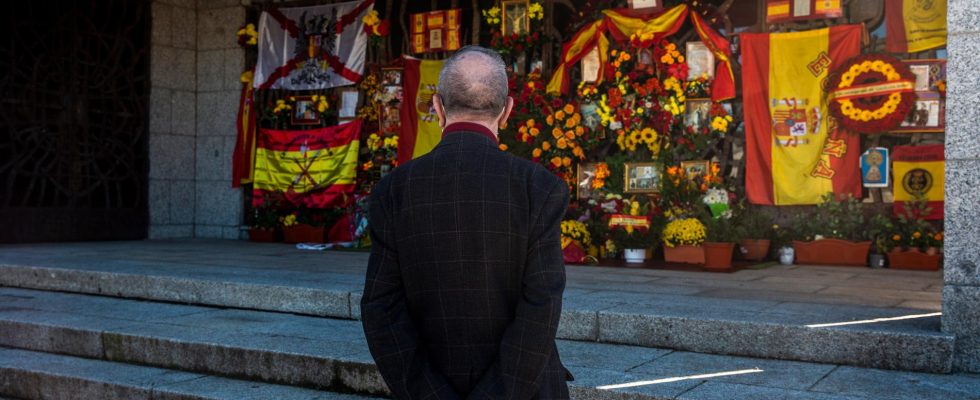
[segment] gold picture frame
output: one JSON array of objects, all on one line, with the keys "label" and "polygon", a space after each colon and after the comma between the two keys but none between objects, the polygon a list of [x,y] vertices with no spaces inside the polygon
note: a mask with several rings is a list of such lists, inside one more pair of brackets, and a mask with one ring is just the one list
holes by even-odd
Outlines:
[{"label": "gold picture frame", "polygon": [[711,163],[707,160],[693,160],[689,161],[682,161],[680,165],[685,174],[688,179],[692,179],[696,176],[702,176],[707,175],[710,171]]},{"label": "gold picture frame", "polygon": [[508,36],[515,34],[525,34],[529,32],[529,0],[503,0],[501,6],[501,31],[503,35]]},{"label": "gold picture frame", "polygon": [[659,193],[662,181],[662,173],[660,164],[652,162],[641,162],[637,163],[624,163],[624,193]]},{"label": "gold picture frame", "polygon": [[595,178],[595,171],[600,162],[585,162],[577,164],[576,177],[576,197],[579,199],[586,199],[594,197],[595,192],[592,188],[592,183]]},{"label": "gold picture frame", "polygon": [[312,125],[320,123],[320,113],[318,112],[317,103],[313,101],[312,96],[296,96],[295,99],[294,109],[290,112],[292,125]]}]

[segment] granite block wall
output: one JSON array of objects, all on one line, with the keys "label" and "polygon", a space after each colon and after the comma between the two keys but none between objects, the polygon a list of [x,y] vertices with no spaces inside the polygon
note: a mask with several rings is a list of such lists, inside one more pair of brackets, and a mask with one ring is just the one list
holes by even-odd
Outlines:
[{"label": "granite block wall", "polygon": [[943,330],[956,336],[956,352],[954,368],[965,371],[980,372],[980,280],[980,222],[976,217],[980,209],[980,150],[980,131],[976,128],[980,118],[980,56],[980,2],[973,0],[948,0],[948,71],[945,196],[945,254],[943,304]]}]

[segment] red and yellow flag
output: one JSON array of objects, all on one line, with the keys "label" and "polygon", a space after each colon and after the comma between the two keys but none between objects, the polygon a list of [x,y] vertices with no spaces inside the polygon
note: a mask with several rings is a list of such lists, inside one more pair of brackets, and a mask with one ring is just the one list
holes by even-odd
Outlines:
[{"label": "red and yellow flag", "polygon": [[251,183],[253,178],[253,166],[255,151],[256,121],[254,106],[252,81],[254,74],[252,70],[241,75],[242,87],[238,112],[236,120],[237,135],[235,148],[233,152],[232,181],[232,187],[236,188],[243,184]]},{"label": "red and yellow flag", "polygon": [[858,136],[842,132],[830,126],[827,109],[827,97],[822,85],[828,74],[846,60],[860,52],[863,29],[862,25],[843,25],[817,30],[787,33],[746,33],[741,35],[743,46],[743,87],[746,136],[746,190],[749,201],[755,204],[782,205],[816,204],[825,193],[850,194],[859,197],[861,193],[861,182],[859,169],[860,143]]},{"label": "red and yellow flag", "polygon": [[441,139],[442,130],[439,126],[432,99],[437,90],[439,74],[443,65],[443,60],[423,60],[405,57],[404,61],[403,84],[403,98],[400,111],[401,129],[399,138],[398,159],[399,164],[403,163],[427,153],[432,150]]},{"label": "red and yellow flag", "polygon": [[310,130],[294,131],[263,129],[259,131],[255,160],[253,205],[261,204],[266,194],[275,192],[284,193],[286,198],[294,204],[314,208],[322,208],[347,205],[355,186],[361,124],[360,119],[341,125]]},{"label": "red and yellow flag", "polygon": [[895,214],[901,214],[904,209],[906,202],[914,200],[916,196],[923,196],[931,209],[931,214],[921,216],[926,219],[939,220],[944,219],[944,180],[945,162],[944,145],[939,144],[935,145],[913,146],[894,146],[893,151],[893,163],[892,168],[894,179],[894,210]]},{"label": "red and yellow flag", "polygon": [[947,45],[947,0],[932,0],[928,1],[914,0],[886,0],[886,50],[895,53],[912,53]]}]

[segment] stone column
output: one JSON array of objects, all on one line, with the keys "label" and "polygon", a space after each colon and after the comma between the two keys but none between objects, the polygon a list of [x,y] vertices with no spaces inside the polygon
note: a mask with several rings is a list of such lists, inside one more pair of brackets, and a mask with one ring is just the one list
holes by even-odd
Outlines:
[{"label": "stone column", "polygon": [[150,225],[148,235],[150,239],[184,237],[192,237],[194,233],[195,197],[195,149],[196,81],[197,12],[195,0],[154,0],[152,4],[150,126],[149,149],[150,164],[149,179],[149,203]]},{"label": "stone column", "polygon": [[245,21],[245,9],[238,0],[198,0],[197,39],[197,114],[196,125],[197,129],[195,166],[196,172],[196,196],[195,237],[237,239],[241,237],[242,211],[242,196],[241,189],[231,189],[232,155],[236,140],[236,121],[240,89],[240,75],[244,66],[244,50],[238,47],[236,33]]},{"label": "stone column", "polygon": [[958,370],[980,372],[980,262],[980,175],[980,131],[977,127],[980,122],[980,72],[980,2],[973,0],[948,0],[948,84],[946,118],[945,229],[946,234],[942,323],[944,331],[956,335],[956,349],[954,368]]}]

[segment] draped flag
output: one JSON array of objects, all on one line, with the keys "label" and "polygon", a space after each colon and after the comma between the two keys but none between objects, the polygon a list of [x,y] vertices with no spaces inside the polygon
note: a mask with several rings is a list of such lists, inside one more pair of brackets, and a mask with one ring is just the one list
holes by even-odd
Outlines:
[{"label": "draped flag", "polygon": [[243,73],[241,78],[242,84],[239,106],[236,122],[237,133],[236,144],[233,154],[232,188],[236,188],[243,184],[252,183],[253,175],[253,166],[255,150],[256,122],[253,99],[253,91],[252,80],[254,76],[254,71]]},{"label": "draped flag", "polygon": [[944,178],[945,164],[944,145],[939,144],[935,145],[915,146],[895,146],[893,150],[894,200],[894,210],[895,214],[901,214],[904,209],[906,202],[914,200],[918,196],[924,197],[931,209],[931,214],[920,216],[926,219],[939,220],[944,219]]},{"label": "draped flag", "polygon": [[886,0],[885,20],[886,26],[886,50],[895,53],[912,53],[947,45],[947,0],[932,0],[928,1],[916,0]]},{"label": "draped flag", "polygon": [[437,90],[439,74],[443,65],[443,60],[421,60],[405,56],[403,75],[403,99],[400,110],[401,129],[399,138],[398,157],[399,164],[403,163],[427,153],[432,150],[441,139],[442,130],[439,126],[432,99]]},{"label": "draped flag", "polygon": [[827,110],[827,96],[822,85],[829,72],[839,67],[844,61],[860,52],[863,29],[862,25],[842,25],[829,28],[791,33],[741,33],[743,67],[742,71],[746,138],[746,190],[749,201],[755,204],[778,205],[817,204],[825,193],[851,194],[858,198],[861,193],[859,137],[839,130],[831,126]]},{"label": "draped flag", "polygon": [[317,208],[347,205],[355,186],[355,176],[358,163],[359,139],[361,120],[355,120],[342,125],[309,130],[295,131],[264,129],[259,130],[255,161],[253,204],[258,205],[262,203],[265,194],[276,192],[284,193],[286,198],[294,204]]},{"label": "draped flag", "polygon": [[363,74],[368,38],[368,34],[364,31],[362,17],[372,9],[374,0],[357,1],[318,6],[289,8],[273,8],[260,14],[258,34],[258,57],[253,87],[263,89],[314,90],[354,84],[360,80]]},{"label": "draped flag", "polygon": [[[625,42],[634,34],[644,35],[651,38],[643,42],[651,43],[676,33],[683,24],[689,13],[689,7],[684,3],[672,8],[654,13],[624,9],[603,11],[604,17],[587,25],[574,35],[563,47],[561,58],[546,88],[548,93],[559,94],[568,93],[571,87],[570,68],[584,57],[596,46],[601,46],[611,37],[618,42]],[[712,101],[720,101],[733,98],[735,94],[734,77],[731,66],[730,43],[713,29],[696,13],[690,13],[694,26],[699,37],[712,52],[719,62],[712,86]],[[600,51],[600,57],[605,57],[605,51]]]}]

